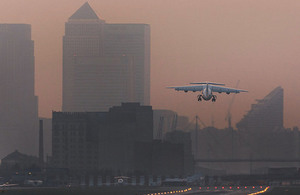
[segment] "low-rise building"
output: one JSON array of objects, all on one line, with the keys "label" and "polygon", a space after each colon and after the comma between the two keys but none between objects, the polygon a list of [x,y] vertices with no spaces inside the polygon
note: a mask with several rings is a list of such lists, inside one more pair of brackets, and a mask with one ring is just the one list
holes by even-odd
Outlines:
[{"label": "low-rise building", "polygon": [[24,154],[21,153],[17,150],[9,154],[1,160],[1,170],[7,170],[18,171],[28,169],[39,166],[39,160],[37,157]]}]

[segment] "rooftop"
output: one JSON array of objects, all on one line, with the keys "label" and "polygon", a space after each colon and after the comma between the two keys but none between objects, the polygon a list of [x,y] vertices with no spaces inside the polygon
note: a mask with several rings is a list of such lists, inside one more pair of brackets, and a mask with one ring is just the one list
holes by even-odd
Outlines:
[{"label": "rooftop", "polygon": [[99,18],[92,8],[91,7],[87,1],[86,3],[81,6],[69,19],[74,19],[85,20],[94,19],[99,20]]}]

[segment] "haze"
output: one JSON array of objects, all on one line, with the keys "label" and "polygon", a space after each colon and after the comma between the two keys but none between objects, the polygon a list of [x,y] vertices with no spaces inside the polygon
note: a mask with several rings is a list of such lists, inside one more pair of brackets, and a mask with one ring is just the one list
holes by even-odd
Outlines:
[{"label": "haze", "polygon": [[[146,23],[151,25],[151,104],[154,109],[170,109],[191,118],[197,115],[206,123],[210,124],[213,117],[215,127],[226,127],[225,117],[232,95],[217,94],[218,98],[216,103],[206,102],[197,102],[195,93],[183,93],[167,90],[166,86],[186,85],[190,82],[211,81],[224,83],[230,87],[236,87],[236,82],[240,80],[239,88],[248,90],[250,93],[237,94],[232,109],[233,123],[238,122],[256,100],[262,98],[279,85],[284,88],[284,127],[300,126],[299,115],[300,105],[298,101],[300,94],[299,88],[300,58],[300,1],[296,0],[279,1],[273,0],[262,0],[258,1],[248,0],[117,0],[90,0],[89,3],[102,19],[109,23]],[[0,23],[27,23],[32,25],[32,38],[35,42],[36,93],[39,97],[39,115],[43,117],[51,117],[52,110],[61,110],[62,82],[62,37],[64,33],[64,25],[68,18],[87,0],[0,0]]]}]

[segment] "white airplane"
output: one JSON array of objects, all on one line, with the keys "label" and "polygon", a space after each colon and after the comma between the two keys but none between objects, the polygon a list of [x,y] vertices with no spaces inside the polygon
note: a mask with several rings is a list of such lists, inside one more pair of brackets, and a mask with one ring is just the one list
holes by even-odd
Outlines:
[{"label": "white airplane", "polygon": [[182,91],[186,92],[190,91],[194,92],[198,91],[202,91],[202,94],[198,95],[198,101],[202,101],[202,99],[206,101],[210,100],[211,98],[212,102],[215,102],[217,98],[217,96],[212,94],[215,92],[221,93],[223,92],[227,94],[234,93],[246,92],[248,91],[244,90],[225,87],[221,87],[226,85],[224,84],[215,83],[209,82],[201,82],[199,83],[189,83],[194,85],[186,86],[168,87],[167,88],[175,89],[177,91]]},{"label": "white airplane", "polygon": [[11,187],[18,186],[18,184],[12,184],[6,183],[4,184],[0,184],[0,188],[3,189],[1,188]]}]

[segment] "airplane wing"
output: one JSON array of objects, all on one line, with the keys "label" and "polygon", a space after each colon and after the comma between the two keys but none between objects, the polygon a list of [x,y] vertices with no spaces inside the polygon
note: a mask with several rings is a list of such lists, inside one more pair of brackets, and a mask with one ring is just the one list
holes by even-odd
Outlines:
[{"label": "airplane wing", "polygon": [[198,91],[202,91],[204,87],[203,85],[195,85],[193,86],[184,86],[172,87],[168,87],[166,88],[175,89],[177,91],[182,91],[186,92],[191,91],[195,92]]},{"label": "airplane wing", "polygon": [[245,90],[231,88],[218,86],[211,85],[211,88],[213,92],[223,93],[221,92],[230,93],[236,93],[245,92],[249,92]]}]

